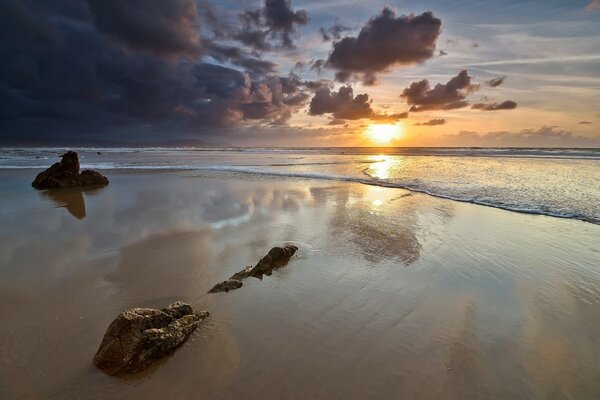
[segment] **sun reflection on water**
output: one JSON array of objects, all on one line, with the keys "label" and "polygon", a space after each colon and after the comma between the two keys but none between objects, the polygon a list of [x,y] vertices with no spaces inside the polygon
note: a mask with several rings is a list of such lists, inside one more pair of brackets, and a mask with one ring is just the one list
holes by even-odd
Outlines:
[{"label": "sun reflection on water", "polygon": [[391,177],[391,168],[398,163],[392,156],[381,155],[372,157],[373,162],[370,166],[368,170],[368,174],[372,177],[378,179],[387,179]]}]

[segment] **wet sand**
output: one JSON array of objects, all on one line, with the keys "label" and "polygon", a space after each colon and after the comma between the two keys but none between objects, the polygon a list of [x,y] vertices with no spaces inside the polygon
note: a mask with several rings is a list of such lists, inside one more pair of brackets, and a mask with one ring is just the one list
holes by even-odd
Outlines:
[{"label": "wet sand", "polygon": [[[600,226],[579,221],[523,214],[440,199],[396,189],[330,181],[260,177],[227,173],[172,172],[145,173],[110,171],[110,186],[92,191],[37,192],[29,186],[34,170],[2,170],[0,178],[0,399],[363,399],[400,398],[423,399],[594,399],[600,394]],[[179,350],[142,373],[126,378],[108,377],[94,367],[92,360],[108,324],[120,311],[133,306],[160,307],[180,299],[212,314]],[[289,242],[299,246],[299,252],[286,267],[261,280],[248,278],[241,289],[228,293],[206,295],[207,289],[248,265],[256,263],[272,246]]]}]

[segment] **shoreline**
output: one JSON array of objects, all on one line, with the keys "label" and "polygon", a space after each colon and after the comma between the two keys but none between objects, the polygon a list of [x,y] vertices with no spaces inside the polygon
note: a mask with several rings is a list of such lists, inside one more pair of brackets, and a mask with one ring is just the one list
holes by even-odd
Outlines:
[{"label": "shoreline", "polygon": [[[562,214],[536,209],[527,209],[495,204],[487,202],[450,196],[416,188],[408,184],[391,183],[383,181],[362,179],[357,177],[345,176],[333,176],[325,174],[316,174],[285,172],[269,171],[248,168],[244,166],[196,166],[187,168],[178,166],[171,168],[162,166],[105,168],[92,164],[82,164],[82,169],[93,169],[101,171],[109,171],[117,173],[145,174],[160,173],[194,172],[223,173],[226,178],[228,174],[242,174],[252,176],[264,176],[285,179],[292,179],[340,182],[341,183],[353,183],[392,189],[404,190],[446,200],[486,207],[522,214],[543,216],[569,220],[575,220],[600,226],[600,219],[596,220],[575,214]],[[20,167],[18,168],[0,168],[0,172],[15,170],[28,170],[41,171],[47,167]]]}]

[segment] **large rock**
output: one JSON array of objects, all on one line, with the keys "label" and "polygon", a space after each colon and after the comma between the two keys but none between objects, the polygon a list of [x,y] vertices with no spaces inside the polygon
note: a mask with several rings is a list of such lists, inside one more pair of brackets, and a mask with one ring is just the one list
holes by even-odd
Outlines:
[{"label": "large rock", "polygon": [[91,170],[85,170],[80,173],[80,169],[77,152],[69,151],[60,157],[62,157],[61,161],[54,164],[46,170],[38,174],[32,184],[33,187],[39,189],[65,188],[72,187],[98,185],[96,186],[106,185],[109,183],[108,179],[98,172]]},{"label": "large rock", "polygon": [[130,373],[140,371],[155,361],[172,352],[185,341],[197,326],[198,322],[204,319],[210,314],[206,311],[195,313],[190,305],[182,302],[176,302],[160,310],[144,308],[131,308],[118,315],[109,326],[94,358],[94,364],[108,374],[112,375],[124,372]]}]

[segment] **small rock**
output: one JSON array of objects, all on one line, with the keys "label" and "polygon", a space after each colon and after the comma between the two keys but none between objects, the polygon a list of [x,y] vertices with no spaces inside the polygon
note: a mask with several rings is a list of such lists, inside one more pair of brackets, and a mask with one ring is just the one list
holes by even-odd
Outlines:
[{"label": "small rock", "polygon": [[271,275],[273,269],[276,269],[286,265],[298,249],[295,245],[287,245],[283,247],[275,247],[270,250],[268,254],[259,261],[250,271],[250,276],[261,278],[264,275]]},{"label": "small rock", "polygon": [[80,173],[80,167],[77,152],[69,151],[62,155],[61,161],[54,164],[44,171],[38,174],[32,184],[33,188],[40,189],[65,188],[69,187],[88,186],[94,185],[101,186],[109,184],[108,179],[98,172],[90,170],[85,170]]},{"label": "small rock", "polygon": [[273,269],[276,269],[286,265],[298,249],[295,245],[287,245],[283,247],[275,247],[270,250],[268,254],[259,261],[255,267],[249,266],[242,270],[234,274],[226,281],[216,284],[208,293],[226,292],[240,288],[243,285],[242,280],[251,276],[258,278],[262,278],[263,275],[271,275]]},{"label": "small rock", "polygon": [[160,310],[144,308],[131,308],[118,315],[109,326],[104,336],[101,344],[94,358],[94,364],[108,374],[112,375],[124,372],[130,373],[140,371],[155,361],[172,352],[185,341],[197,326],[198,322],[206,318],[210,314],[206,312],[194,313],[192,307],[182,302],[176,302]]},{"label": "small rock", "polygon": [[239,288],[242,287],[243,283],[239,280],[234,279],[230,279],[217,284],[207,293],[210,293],[229,292],[230,290],[234,290]]},{"label": "small rock", "polygon": [[236,273],[230,277],[230,279],[237,280],[242,280],[250,276],[250,273],[253,267],[252,266],[248,266],[243,270]]}]

